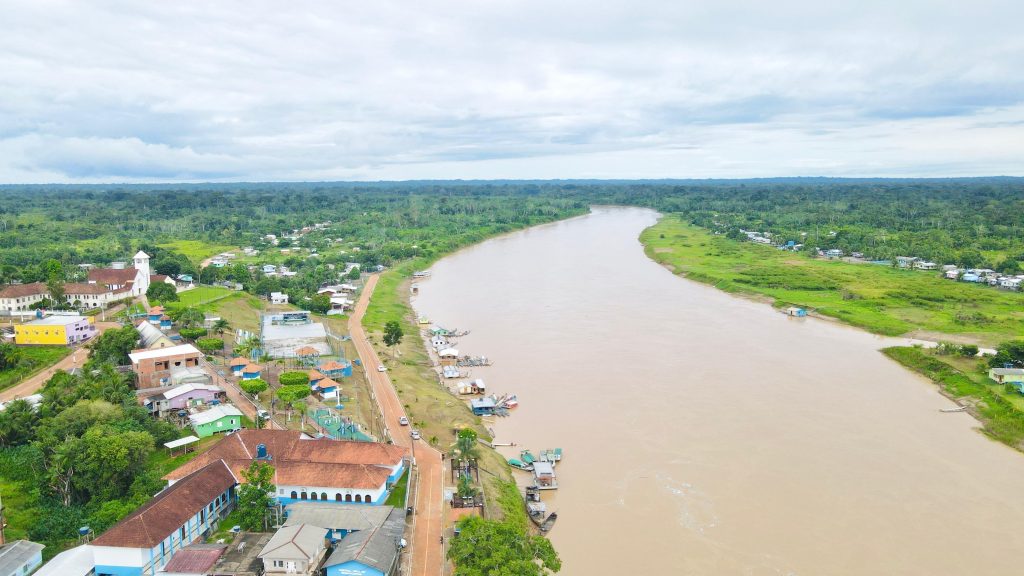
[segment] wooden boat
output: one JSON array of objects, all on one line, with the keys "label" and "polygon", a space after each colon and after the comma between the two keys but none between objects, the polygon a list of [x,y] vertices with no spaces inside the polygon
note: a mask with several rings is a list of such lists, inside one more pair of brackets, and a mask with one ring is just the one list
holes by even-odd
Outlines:
[{"label": "wooden boat", "polygon": [[526,498],[527,502],[541,502],[541,498],[539,490],[533,486],[527,486],[525,490]]},{"label": "wooden boat", "polygon": [[510,394],[505,400],[504,405],[508,408],[514,408],[519,405],[517,397],[515,394]]},{"label": "wooden boat", "polygon": [[546,504],[542,502],[527,502],[526,506],[528,514],[531,518],[538,518],[543,519],[546,513]]},{"label": "wooden boat", "polygon": [[531,465],[538,460],[529,450],[522,450],[520,453],[520,458],[524,464]]},{"label": "wooden boat", "polygon": [[541,532],[545,533],[551,530],[555,523],[558,517],[557,512],[552,512],[546,518],[539,522],[532,516],[531,517],[538,526]]}]

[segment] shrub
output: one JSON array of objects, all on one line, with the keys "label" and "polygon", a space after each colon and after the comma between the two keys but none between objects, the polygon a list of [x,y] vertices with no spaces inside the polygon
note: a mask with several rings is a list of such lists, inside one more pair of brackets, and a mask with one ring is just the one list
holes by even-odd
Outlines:
[{"label": "shrub", "polygon": [[179,334],[184,338],[191,340],[195,340],[202,337],[207,335],[207,330],[204,328],[183,328],[179,330]]},{"label": "shrub", "polygon": [[306,372],[296,371],[291,371],[280,374],[279,383],[283,386],[289,386],[306,385],[309,381],[309,377]]}]

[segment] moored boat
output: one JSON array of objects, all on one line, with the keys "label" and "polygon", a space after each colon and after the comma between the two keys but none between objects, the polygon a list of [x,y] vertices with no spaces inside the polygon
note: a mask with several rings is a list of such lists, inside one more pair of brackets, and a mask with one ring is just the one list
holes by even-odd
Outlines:
[{"label": "moored boat", "polygon": [[528,471],[533,471],[533,465],[525,463],[518,459],[512,458],[508,460],[508,464],[514,468],[521,470]]}]

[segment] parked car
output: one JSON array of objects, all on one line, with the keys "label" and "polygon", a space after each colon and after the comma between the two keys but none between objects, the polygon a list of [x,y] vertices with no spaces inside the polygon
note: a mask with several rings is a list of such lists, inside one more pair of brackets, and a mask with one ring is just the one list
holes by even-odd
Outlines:
[{"label": "parked car", "polygon": [[405,426],[409,425],[409,421],[407,417],[403,416],[399,418],[399,421],[400,425]]},{"label": "parked car", "polygon": [[383,365],[379,365],[377,369],[379,373],[380,372],[386,372],[387,370],[387,368]]},{"label": "parked car", "polygon": [[258,418],[259,418],[263,420],[269,420],[270,418],[270,414],[268,411],[264,410],[258,410],[257,413]]},{"label": "parked car", "polygon": [[413,429],[411,432],[411,438],[414,440],[419,440],[421,437],[420,432],[417,430]]}]

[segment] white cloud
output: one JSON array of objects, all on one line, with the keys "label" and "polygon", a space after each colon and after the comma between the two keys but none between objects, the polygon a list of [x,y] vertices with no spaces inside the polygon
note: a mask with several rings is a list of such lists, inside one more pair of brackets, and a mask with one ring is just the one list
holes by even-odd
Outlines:
[{"label": "white cloud", "polygon": [[1024,39],[1016,29],[1024,14],[1022,4],[1004,1],[948,2],[664,2],[659,0],[422,2],[247,2],[161,3],[16,0],[5,5],[0,48],[0,182],[309,179],[672,177],[812,175],[946,175],[1023,174]]}]

